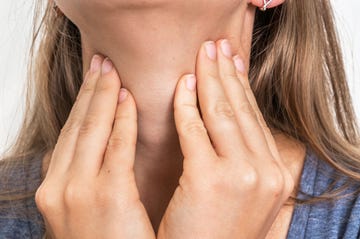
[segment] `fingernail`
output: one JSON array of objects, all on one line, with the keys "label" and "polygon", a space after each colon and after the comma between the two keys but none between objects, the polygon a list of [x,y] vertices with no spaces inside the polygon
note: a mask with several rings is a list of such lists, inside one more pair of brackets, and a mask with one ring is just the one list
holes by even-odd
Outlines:
[{"label": "fingernail", "polygon": [[186,85],[187,89],[191,91],[195,91],[196,87],[196,78],[194,74],[190,74],[186,76]]},{"label": "fingernail", "polygon": [[91,62],[90,67],[90,71],[93,73],[99,70],[101,66],[101,62],[102,64],[101,60],[102,60],[100,56],[98,55],[94,55]]},{"label": "fingernail", "polygon": [[113,68],[113,65],[109,58],[106,58],[103,63],[102,66],[102,74],[106,74],[110,72]]},{"label": "fingernail", "polygon": [[120,89],[119,98],[119,103],[121,103],[125,101],[128,95],[128,91],[126,89],[122,88]]},{"label": "fingernail", "polygon": [[216,60],[216,46],[214,42],[213,41],[209,41],[205,43],[205,48],[207,56],[212,60]]},{"label": "fingernail", "polygon": [[234,64],[238,72],[239,71],[240,73],[244,73],[245,71],[245,66],[244,61],[239,57],[241,56],[236,55],[238,56],[236,56],[233,58]]},{"label": "fingernail", "polygon": [[227,39],[225,39],[221,41],[221,48],[222,52],[226,57],[231,58],[232,56],[232,51],[230,43]]}]

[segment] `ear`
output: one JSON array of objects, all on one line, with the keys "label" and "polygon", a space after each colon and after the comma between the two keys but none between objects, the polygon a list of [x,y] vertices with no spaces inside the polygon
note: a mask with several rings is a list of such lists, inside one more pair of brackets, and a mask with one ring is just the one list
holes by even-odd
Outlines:
[{"label": "ear", "polygon": [[284,0],[248,0],[248,3],[253,5],[261,9],[263,9],[266,4],[266,9],[276,7],[284,3],[286,1]]}]

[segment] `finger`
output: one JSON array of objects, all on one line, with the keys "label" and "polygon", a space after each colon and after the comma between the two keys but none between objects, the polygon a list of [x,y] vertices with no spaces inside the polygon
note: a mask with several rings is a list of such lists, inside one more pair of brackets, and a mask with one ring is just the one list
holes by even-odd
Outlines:
[{"label": "finger", "polygon": [[255,111],[249,101],[244,88],[237,75],[234,63],[232,57],[232,52],[230,44],[228,40],[225,39],[218,42],[217,52],[218,50],[218,63],[221,82],[224,89],[225,93],[229,100],[231,106],[234,110],[237,122],[240,128],[241,134],[244,141],[251,151],[256,152],[265,150],[269,150],[263,131],[256,116]]},{"label": "finger", "polygon": [[237,55],[233,57],[234,64],[238,67],[237,68],[236,73],[238,78],[244,89],[246,96],[252,107],[254,111],[258,121],[265,136],[266,141],[269,148],[271,152],[275,159],[280,159],[280,156],[273,136],[259,108],[255,97],[251,88],[247,74],[245,72],[244,65],[242,60],[240,56]]},{"label": "finger", "polygon": [[96,55],[92,59],[89,72],[86,75],[75,102],[70,113],[66,122],[62,129],[60,134],[51,159],[48,170],[48,175],[52,175],[53,173],[57,173],[61,175],[67,170],[72,160],[74,154],[79,131],[84,119],[94,92],[97,81],[100,75],[100,68],[103,61],[103,57]]},{"label": "finger", "polygon": [[112,63],[109,59],[105,59],[102,65],[101,75],[96,85],[95,91],[85,118],[80,130],[72,166],[76,173],[76,174],[81,175],[81,173],[92,174],[98,174],[103,161],[104,155],[111,132],[116,110],[118,104],[118,100],[121,83],[118,75]]},{"label": "finger", "polygon": [[213,148],[206,129],[200,116],[200,113],[197,105],[196,82],[196,78],[193,74],[182,76],[177,85],[174,101],[174,114],[176,127],[179,137],[181,147],[185,160],[191,158],[196,158],[198,162],[201,160],[207,160],[213,158],[215,158],[216,154]]},{"label": "finger", "polygon": [[244,149],[240,131],[236,121],[234,112],[226,96],[223,88],[221,84],[218,70],[217,61],[216,46],[214,42],[209,41],[204,43],[201,48],[197,60],[196,69],[198,80],[198,91],[200,107],[205,125],[209,133],[210,137],[219,156],[230,157],[239,155],[242,149]]},{"label": "finger", "polygon": [[136,147],[137,137],[137,114],[136,105],[134,100],[131,94],[125,89],[121,89],[120,91],[118,104],[117,107],[112,131],[107,146],[101,171],[103,173],[112,173],[112,175],[118,175],[125,172],[133,171]]}]

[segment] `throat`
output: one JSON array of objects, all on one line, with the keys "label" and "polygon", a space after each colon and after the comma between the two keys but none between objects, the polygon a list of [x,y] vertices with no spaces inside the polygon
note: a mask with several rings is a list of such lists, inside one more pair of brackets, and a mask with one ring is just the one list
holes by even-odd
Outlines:
[{"label": "throat", "polygon": [[245,58],[249,55],[253,25],[254,9],[249,9],[246,1],[238,1],[228,0],[226,5],[223,1],[198,1],[199,7],[182,1],[157,8],[155,7],[129,11],[122,7],[121,12],[112,11],[95,18],[83,17],[86,21],[78,21],[82,41],[84,72],[88,70],[91,58],[95,54],[101,54],[111,59],[121,78],[122,87],[126,88],[134,97],[136,104],[138,116],[138,133],[135,166],[135,176],[141,199],[148,213],[156,231],[162,216],[178,184],[182,171],[182,156],[174,119],[173,101],[177,82],[183,74],[195,73],[195,65],[197,53],[202,43],[207,40],[217,40],[225,37],[230,41],[234,49],[243,49]]},{"label": "throat", "polygon": [[156,147],[152,144],[148,145],[144,145],[143,143],[138,143],[137,147],[134,171],[135,169],[135,176],[141,200],[148,213],[151,222],[156,233],[166,209],[177,186],[183,170],[183,157],[178,143],[170,144],[172,143],[163,143],[164,147]]},{"label": "throat", "polygon": [[[138,140],[148,145],[152,144],[155,147],[159,147],[165,141],[174,142],[175,134],[175,128],[173,114],[173,101],[176,85],[181,76],[188,73],[195,73],[195,65],[197,53],[202,43],[207,40],[217,40],[223,38],[229,39],[235,49],[246,49],[250,51],[252,24],[252,19],[247,19],[247,4],[243,1],[231,1],[227,4],[220,2],[214,2],[205,6],[201,1],[198,9],[192,4],[186,4],[182,2],[162,5],[162,7],[145,8],[130,11],[123,7],[120,12],[113,11],[95,19],[89,19],[81,28],[81,34],[83,53],[84,72],[86,72],[92,56],[97,53],[109,57],[114,64],[121,78],[122,87],[127,88],[135,98],[138,115]],[[245,19],[247,24],[245,29]]]}]

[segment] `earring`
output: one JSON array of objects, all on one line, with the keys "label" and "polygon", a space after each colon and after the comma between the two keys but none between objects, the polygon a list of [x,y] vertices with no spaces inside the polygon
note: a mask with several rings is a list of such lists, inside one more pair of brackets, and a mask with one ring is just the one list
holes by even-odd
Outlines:
[{"label": "earring", "polygon": [[273,0],[262,0],[264,1],[264,4],[263,7],[259,10],[266,11],[268,6],[272,1]]}]

